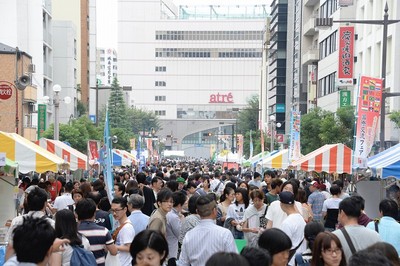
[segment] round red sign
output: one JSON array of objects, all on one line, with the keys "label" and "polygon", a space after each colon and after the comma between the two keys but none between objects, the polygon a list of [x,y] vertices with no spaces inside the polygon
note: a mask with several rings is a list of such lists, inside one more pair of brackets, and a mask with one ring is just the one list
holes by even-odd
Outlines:
[{"label": "round red sign", "polygon": [[0,99],[5,100],[9,99],[10,97],[11,99],[12,93],[12,87],[10,85],[6,84],[0,84]]}]

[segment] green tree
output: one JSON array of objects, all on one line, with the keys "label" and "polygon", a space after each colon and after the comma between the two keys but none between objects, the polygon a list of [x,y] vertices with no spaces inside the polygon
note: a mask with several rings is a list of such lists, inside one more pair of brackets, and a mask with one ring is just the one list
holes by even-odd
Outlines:
[{"label": "green tree", "polygon": [[258,129],[259,113],[259,100],[258,95],[255,95],[248,99],[246,107],[240,110],[237,120],[238,132],[244,134],[250,131],[251,130],[255,131]]},{"label": "green tree", "polygon": [[113,128],[119,128],[130,129],[129,127],[129,123],[127,119],[127,106],[126,106],[122,89],[119,85],[118,81],[115,77],[112,84],[112,86],[110,96],[108,102],[108,107],[110,127]]},{"label": "green tree", "polygon": [[391,120],[394,124],[395,122],[395,127],[398,128],[400,128],[400,111],[396,111],[392,112],[389,116],[390,122]]},{"label": "green tree", "polygon": [[152,128],[157,132],[160,128],[158,119],[153,112],[151,112],[136,108],[131,108],[127,110],[127,115],[131,131],[136,135],[140,133],[142,135],[143,130],[144,131],[149,133]]},{"label": "green tree", "polygon": [[354,109],[353,105],[348,107],[339,108],[336,113],[316,108],[312,110],[308,113],[302,116],[301,121],[301,153],[306,154],[317,149],[326,144],[342,143],[352,148],[353,144],[354,124],[355,120],[354,115]]},{"label": "green tree", "polygon": [[[98,140],[102,134],[99,130],[86,116],[83,116],[78,119],[72,120],[71,124],[60,124],[59,135],[59,140],[61,141],[68,142],[72,148],[76,149],[85,154],[87,150],[87,141],[91,139]],[[43,133],[43,137],[46,138],[53,139],[54,133],[54,124],[51,124],[47,130]]]}]

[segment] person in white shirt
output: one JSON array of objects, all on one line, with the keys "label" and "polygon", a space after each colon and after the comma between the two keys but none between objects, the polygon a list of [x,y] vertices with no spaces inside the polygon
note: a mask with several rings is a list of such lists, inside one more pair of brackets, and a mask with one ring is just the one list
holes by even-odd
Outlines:
[{"label": "person in white shirt", "polygon": [[295,205],[294,194],[288,191],[284,191],[279,194],[280,200],[280,204],[282,209],[287,215],[280,226],[280,229],[288,235],[291,240],[292,244],[291,250],[292,252],[291,258],[290,256],[288,265],[295,265],[294,258],[294,254],[301,253],[305,251],[307,247],[306,241],[304,239],[304,229],[306,224],[301,214],[296,210]]},{"label": "person in white shirt", "polygon": [[194,228],[188,232],[187,232],[183,241],[181,254],[177,264],[179,266],[204,266],[209,258],[214,254],[218,252],[229,252],[238,253],[232,233],[227,229],[217,225],[215,222],[217,214],[217,205],[212,196],[210,195],[198,197],[196,204],[197,211],[201,218],[200,223]]},{"label": "person in white shirt", "polygon": [[[273,201],[268,208],[266,216],[267,220],[268,218],[267,228],[280,228],[281,225],[283,221],[287,216],[287,215],[282,209],[280,203],[280,201]],[[296,183],[290,180],[288,180],[282,184],[281,191],[288,191],[294,194],[295,198],[296,198],[298,187]],[[294,205],[297,211],[302,215],[302,206],[300,202],[296,201]]]},{"label": "person in white shirt", "polygon": [[73,183],[71,182],[67,182],[65,185],[64,189],[65,191],[62,195],[57,197],[54,202],[52,210],[53,214],[54,213],[60,210],[69,208],[68,207],[68,205],[72,205],[75,203],[72,197],[72,195],[71,193],[74,187]]}]

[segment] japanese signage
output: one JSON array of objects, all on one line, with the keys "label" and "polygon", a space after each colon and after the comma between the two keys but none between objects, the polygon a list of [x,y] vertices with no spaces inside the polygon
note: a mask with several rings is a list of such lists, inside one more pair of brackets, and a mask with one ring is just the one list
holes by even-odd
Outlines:
[{"label": "japanese signage", "polygon": [[356,167],[365,167],[366,160],[373,144],[379,119],[382,96],[382,80],[380,79],[362,76],[361,78],[357,110],[358,115],[357,120],[355,149],[354,156],[354,163]]},{"label": "japanese signage", "polygon": [[46,105],[44,104],[38,104],[38,126],[37,131],[38,139],[40,139],[42,137],[43,133],[46,129],[46,115],[47,117]]},{"label": "japanese signage", "polygon": [[289,162],[291,162],[299,159],[300,157],[300,139],[301,113],[302,112],[293,110],[291,111],[290,130],[290,136],[289,157]]},{"label": "japanese signage", "polygon": [[6,100],[10,98],[11,98],[12,94],[12,89],[10,85],[9,84],[5,84],[0,81],[0,99],[2,100]]},{"label": "japanese signage", "polygon": [[233,97],[232,93],[223,94],[219,93],[215,94],[211,94],[209,98],[209,103],[234,103],[233,98]]},{"label": "japanese signage", "polygon": [[99,142],[95,140],[89,140],[88,143],[88,158],[90,163],[92,164],[97,162],[98,160],[99,162]]},{"label": "japanese signage", "polygon": [[351,92],[348,90],[340,90],[340,108],[348,106],[352,105],[351,104]]},{"label": "japanese signage", "polygon": [[338,86],[347,86],[353,84],[353,76],[354,60],[353,56],[354,52],[354,27],[349,26],[347,27],[340,27],[339,34],[339,48],[338,55],[339,53],[338,76]]}]

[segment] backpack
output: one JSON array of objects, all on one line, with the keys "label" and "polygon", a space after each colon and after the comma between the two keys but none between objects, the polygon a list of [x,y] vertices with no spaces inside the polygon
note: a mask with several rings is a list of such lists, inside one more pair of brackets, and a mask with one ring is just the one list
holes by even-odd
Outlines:
[{"label": "backpack", "polygon": [[79,245],[75,245],[77,246],[72,246],[73,250],[72,257],[71,255],[70,265],[73,266],[87,265],[88,266],[97,266],[96,260],[92,252],[84,249],[83,246]]}]

